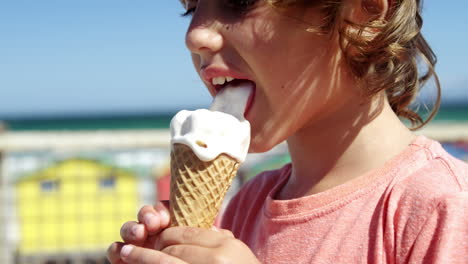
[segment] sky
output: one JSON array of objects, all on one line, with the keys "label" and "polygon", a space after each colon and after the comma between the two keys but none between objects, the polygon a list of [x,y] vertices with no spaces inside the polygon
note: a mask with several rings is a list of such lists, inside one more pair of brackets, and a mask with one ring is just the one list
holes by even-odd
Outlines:
[{"label": "sky", "polygon": [[[80,115],[113,114],[148,112],[166,112],[186,108],[207,107],[212,99],[202,84],[192,65],[190,57],[184,43],[184,34],[190,19],[179,16],[183,11],[179,1],[174,0],[0,0],[0,118]],[[438,56],[437,71],[443,87],[443,100],[447,102],[468,102],[468,82],[467,51],[468,43],[467,20],[468,0],[426,0],[423,13],[424,22],[423,33]]]}]

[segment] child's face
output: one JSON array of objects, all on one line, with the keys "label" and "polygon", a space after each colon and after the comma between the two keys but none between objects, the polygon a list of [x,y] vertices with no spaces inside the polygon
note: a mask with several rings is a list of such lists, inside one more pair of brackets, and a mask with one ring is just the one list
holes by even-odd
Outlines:
[{"label": "child's face", "polygon": [[[213,96],[217,91],[211,79],[218,76],[228,76],[255,82],[255,97],[245,117],[251,122],[252,132],[251,152],[260,152],[265,151],[296,133],[302,128],[319,124],[318,121],[335,112],[354,96],[352,91],[340,89],[338,84],[344,77],[338,40],[335,34],[321,35],[305,31],[311,25],[319,25],[323,17],[316,9],[310,8],[282,13],[261,0],[201,0],[187,2],[188,8],[196,7],[186,37],[186,45],[191,52],[195,68]],[[242,6],[249,7],[248,11],[242,12]],[[306,20],[308,24],[299,21]]]}]

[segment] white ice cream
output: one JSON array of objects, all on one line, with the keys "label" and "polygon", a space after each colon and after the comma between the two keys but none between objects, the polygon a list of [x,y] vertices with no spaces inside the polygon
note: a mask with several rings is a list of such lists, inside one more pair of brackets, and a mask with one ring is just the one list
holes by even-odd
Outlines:
[{"label": "white ice cream", "polygon": [[209,110],[207,109],[200,109],[193,111],[182,110],[175,115],[171,122],[171,147],[176,143],[188,145],[194,152],[200,160],[206,161],[210,161],[223,153],[228,155],[240,162],[245,160],[248,150],[250,142],[250,123],[244,118],[244,114],[250,95],[253,90],[253,84],[248,82],[243,82],[236,86],[229,84],[217,94]]}]

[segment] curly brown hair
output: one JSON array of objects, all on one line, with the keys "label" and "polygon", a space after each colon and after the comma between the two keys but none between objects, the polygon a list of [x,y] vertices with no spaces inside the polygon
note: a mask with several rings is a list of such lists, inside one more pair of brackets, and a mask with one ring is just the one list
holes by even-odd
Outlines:
[{"label": "curly brown hair", "polygon": [[[342,47],[346,60],[355,76],[365,82],[365,94],[370,97],[384,90],[392,109],[398,116],[410,120],[413,129],[420,128],[429,122],[436,114],[440,106],[441,90],[439,80],[434,69],[437,60],[436,56],[423,36],[421,32],[423,21],[421,16],[422,0],[391,0],[388,15],[383,19],[375,19],[363,24],[357,24],[347,20],[339,21],[339,14],[343,0],[323,0],[319,1],[297,0],[266,0],[271,6],[282,9],[296,6],[318,5],[324,16],[324,22],[317,28],[311,28],[311,32],[328,32],[339,25],[347,25],[348,27],[338,27]],[[410,107],[420,90],[430,78],[434,79],[437,90],[437,97],[428,117],[424,120],[418,112]],[[378,32],[369,39],[369,29],[378,29],[371,32]],[[426,64],[426,70],[421,69],[421,63]],[[349,30],[350,27],[357,30]]]}]

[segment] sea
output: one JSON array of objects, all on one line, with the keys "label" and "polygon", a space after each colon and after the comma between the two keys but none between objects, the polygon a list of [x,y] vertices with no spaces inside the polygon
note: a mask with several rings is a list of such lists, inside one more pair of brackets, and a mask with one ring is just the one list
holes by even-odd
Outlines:
[{"label": "sea", "polygon": [[[9,131],[42,131],[71,130],[75,131],[84,130],[133,130],[156,129],[168,129],[171,119],[176,112],[166,112],[121,114],[115,115],[110,114],[102,115],[95,114],[93,115],[84,115],[60,116],[35,117],[33,118],[29,117],[3,118],[3,128]],[[448,106],[442,106],[435,117],[431,122],[443,122],[468,123],[468,102],[466,105]]]}]

